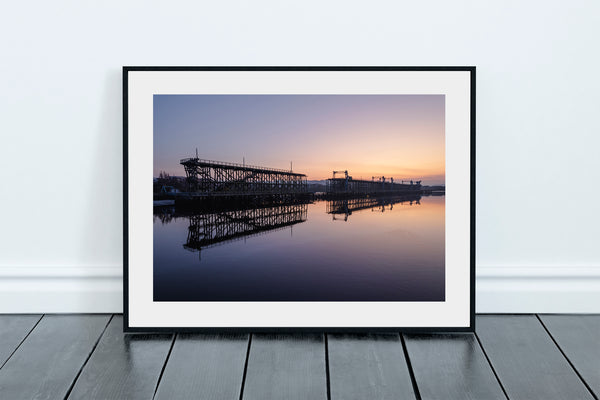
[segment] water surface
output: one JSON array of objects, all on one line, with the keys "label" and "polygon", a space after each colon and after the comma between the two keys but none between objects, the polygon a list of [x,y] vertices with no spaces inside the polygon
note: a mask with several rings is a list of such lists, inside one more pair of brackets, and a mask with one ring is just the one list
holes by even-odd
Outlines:
[{"label": "water surface", "polygon": [[311,204],[282,206],[214,213],[182,212],[173,208],[154,211],[154,301],[445,301],[445,213],[444,196],[425,196],[416,201],[382,201],[378,200],[318,201]]}]

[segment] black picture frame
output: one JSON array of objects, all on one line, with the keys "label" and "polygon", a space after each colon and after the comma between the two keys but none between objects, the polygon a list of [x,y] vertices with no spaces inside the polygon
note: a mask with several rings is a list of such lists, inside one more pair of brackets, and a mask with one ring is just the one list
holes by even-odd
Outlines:
[{"label": "black picture frame", "polygon": [[[123,132],[123,302],[124,332],[129,333],[173,333],[177,332],[186,333],[267,333],[310,332],[329,333],[352,332],[360,333],[373,332],[435,333],[448,332],[473,332],[475,328],[475,224],[476,190],[476,67],[472,66],[202,66],[124,66],[122,70]],[[179,326],[165,327],[148,327],[130,326],[129,287],[130,282],[129,271],[129,145],[129,73],[136,71],[461,71],[468,72],[470,76],[470,162],[470,225],[469,308],[469,326],[421,327],[339,327],[335,326],[297,327],[183,327]]]}]

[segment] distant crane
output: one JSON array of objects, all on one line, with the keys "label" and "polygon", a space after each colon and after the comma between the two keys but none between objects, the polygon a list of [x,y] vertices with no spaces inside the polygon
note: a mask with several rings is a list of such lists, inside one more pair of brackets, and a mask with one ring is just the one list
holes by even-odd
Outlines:
[{"label": "distant crane", "polygon": [[344,191],[347,191],[348,189],[349,184],[349,180],[352,180],[352,177],[348,175],[348,171],[347,170],[341,171],[335,171],[334,169],[333,174],[333,179],[336,179],[336,174],[340,173],[338,174],[344,173],[345,181],[344,179],[343,185]]},{"label": "distant crane", "polygon": [[335,179],[335,177],[336,173],[340,173],[338,174],[344,173],[345,175],[345,179],[348,179],[349,178],[348,173],[348,171],[346,170],[342,171],[333,171],[333,179]]}]

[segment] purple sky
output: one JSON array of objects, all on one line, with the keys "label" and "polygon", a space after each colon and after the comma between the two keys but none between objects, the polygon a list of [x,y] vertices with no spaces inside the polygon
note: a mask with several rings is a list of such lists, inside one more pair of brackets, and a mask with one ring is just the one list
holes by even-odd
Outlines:
[{"label": "purple sky", "polygon": [[200,158],[241,163],[244,156],[247,164],[288,169],[292,160],[295,171],[307,174],[309,180],[327,179],[333,170],[347,170],[356,179],[382,175],[398,179],[423,179],[423,184],[443,184],[445,179],[445,97],[441,95],[154,95],[154,177],[164,170],[172,175],[185,176],[183,168],[179,163],[180,159],[194,156],[197,147]]}]

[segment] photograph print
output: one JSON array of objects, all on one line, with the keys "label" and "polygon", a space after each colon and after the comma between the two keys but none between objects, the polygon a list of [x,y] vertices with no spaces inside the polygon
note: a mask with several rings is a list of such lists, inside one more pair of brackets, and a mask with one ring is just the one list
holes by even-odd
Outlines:
[{"label": "photograph print", "polygon": [[475,67],[124,67],[124,329],[128,332],[225,331],[246,332],[435,331],[472,331],[474,326],[474,209]]},{"label": "photograph print", "polygon": [[153,189],[153,301],[445,301],[445,95],[153,95]]}]

